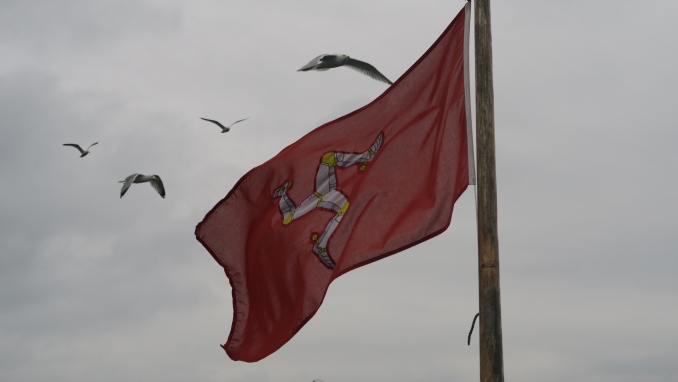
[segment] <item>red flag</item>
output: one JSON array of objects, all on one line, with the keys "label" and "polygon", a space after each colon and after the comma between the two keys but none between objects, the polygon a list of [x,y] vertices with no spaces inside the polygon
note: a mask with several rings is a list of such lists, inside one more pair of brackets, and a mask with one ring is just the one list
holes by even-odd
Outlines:
[{"label": "red flag", "polygon": [[469,184],[464,56],[466,11],[462,10],[430,49],[395,83],[371,104],[317,128],[265,163],[249,171],[235,186],[206,216],[196,229],[197,238],[224,269],[232,287],[234,313],[230,336],[223,347],[232,359],[253,362],[263,359],[285,344],[319,309],[331,281],[344,273],[403,250],[442,233],[449,226],[454,203]]}]

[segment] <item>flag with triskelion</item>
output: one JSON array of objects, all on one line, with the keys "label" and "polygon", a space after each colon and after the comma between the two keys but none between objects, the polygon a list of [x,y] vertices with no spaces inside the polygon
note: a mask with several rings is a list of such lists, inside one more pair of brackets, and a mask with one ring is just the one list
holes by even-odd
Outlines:
[{"label": "flag with triskelion", "polygon": [[454,203],[469,184],[469,167],[464,69],[465,13],[463,9],[432,47],[397,81],[371,104],[315,129],[265,163],[251,170],[239,180],[235,186],[206,216],[196,229],[197,238],[224,269],[232,288],[234,314],[230,335],[223,348],[232,359],[253,362],[263,359],[284,345],[318,310],[332,281],[344,273],[403,250],[442,233],[450,224]]}]

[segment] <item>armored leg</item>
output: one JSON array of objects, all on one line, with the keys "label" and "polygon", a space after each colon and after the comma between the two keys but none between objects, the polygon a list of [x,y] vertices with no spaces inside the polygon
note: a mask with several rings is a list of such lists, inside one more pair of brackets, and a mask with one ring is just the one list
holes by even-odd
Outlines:
[{"label": "armored leg", "polygon": [[383,140],[383,134],[380,134],[375,141],[371,147],[365,152],[361,154],[343,153],[335,153],[336,161],[336,166],[344,167],[348,167],[354,164],[359,163],[366,163],[372,160],[379,150],[382,144]]},{"label": "armored leg", "polygon": [[280,211],[283,217],[283,225],[288,225],[295,219],[300,217],[306,214],[318,206],[319,202],[319,198],[314,194],[310,196],[306,199],[297,207],[291,199],[286,194],[286,190],[291,186],[291,182],[287,182],[273,192],[273,198],[280,197],[279,206]]}]

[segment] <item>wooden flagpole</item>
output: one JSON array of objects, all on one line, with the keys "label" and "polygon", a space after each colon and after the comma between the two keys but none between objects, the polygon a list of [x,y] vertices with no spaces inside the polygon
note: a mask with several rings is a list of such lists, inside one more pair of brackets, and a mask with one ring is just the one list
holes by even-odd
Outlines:
[{"label": "wooden flagpole", "polygon": [[504,382],[499,268],[497,222],[497,199],[495,161],[494,112],[490,10],[490,0],[474,0],[475,6],[475,67],[476,89],[476,114],[478,233],[479,287],[479,314],[480,374],[480,382]]}]

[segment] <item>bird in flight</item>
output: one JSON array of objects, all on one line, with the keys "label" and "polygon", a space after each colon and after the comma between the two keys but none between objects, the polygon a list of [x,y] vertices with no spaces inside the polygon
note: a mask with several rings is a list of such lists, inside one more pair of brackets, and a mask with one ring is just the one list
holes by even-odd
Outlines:
[{"label": "bird in flight", "polygon": [[77,144],[70,143],[64,144],[62,145],[66,146],[70,146],[74,147],[79,150],[81,154],[80,156],[81,158],[89,154],[89,149],[93,146],[98,144],[98,142],[96,142],[92,144],[85,150],[84,150]]},{"label": "bird in flight", "polygon": [[206,121],[211,122],[217,125],[222,129],[221,133],[225,133],[229,131],[230,131],[230,127],[237,123],[247,120],[250,117],[243,119],[234,122],[228,126],[226,127],[224,126],[219,122],[215,120],[205,119],[207,118],[201,118],[201,119]]},{"label": "bird in flight", "polygon": [[365,62],[351,58],[352,57],[342,54],[322,54],[312,60],[297,71],[311,71],[309,70],[323,71],[342,66],[345,66],[368,76],[374,79],[391,85],[393,83],[389,80],[373,66]]},{"label": "bird in flight", "polygon": [[150,182],[151,186],[159,193],[162,198],[165,198],[165,190],[161,178],[157,175],[147,175],[135,173],[129,176],[123,181],[119,181],[119,183],[124,183],[121,190],[120,197],[121,199],[133,183],[139,183]]}]

